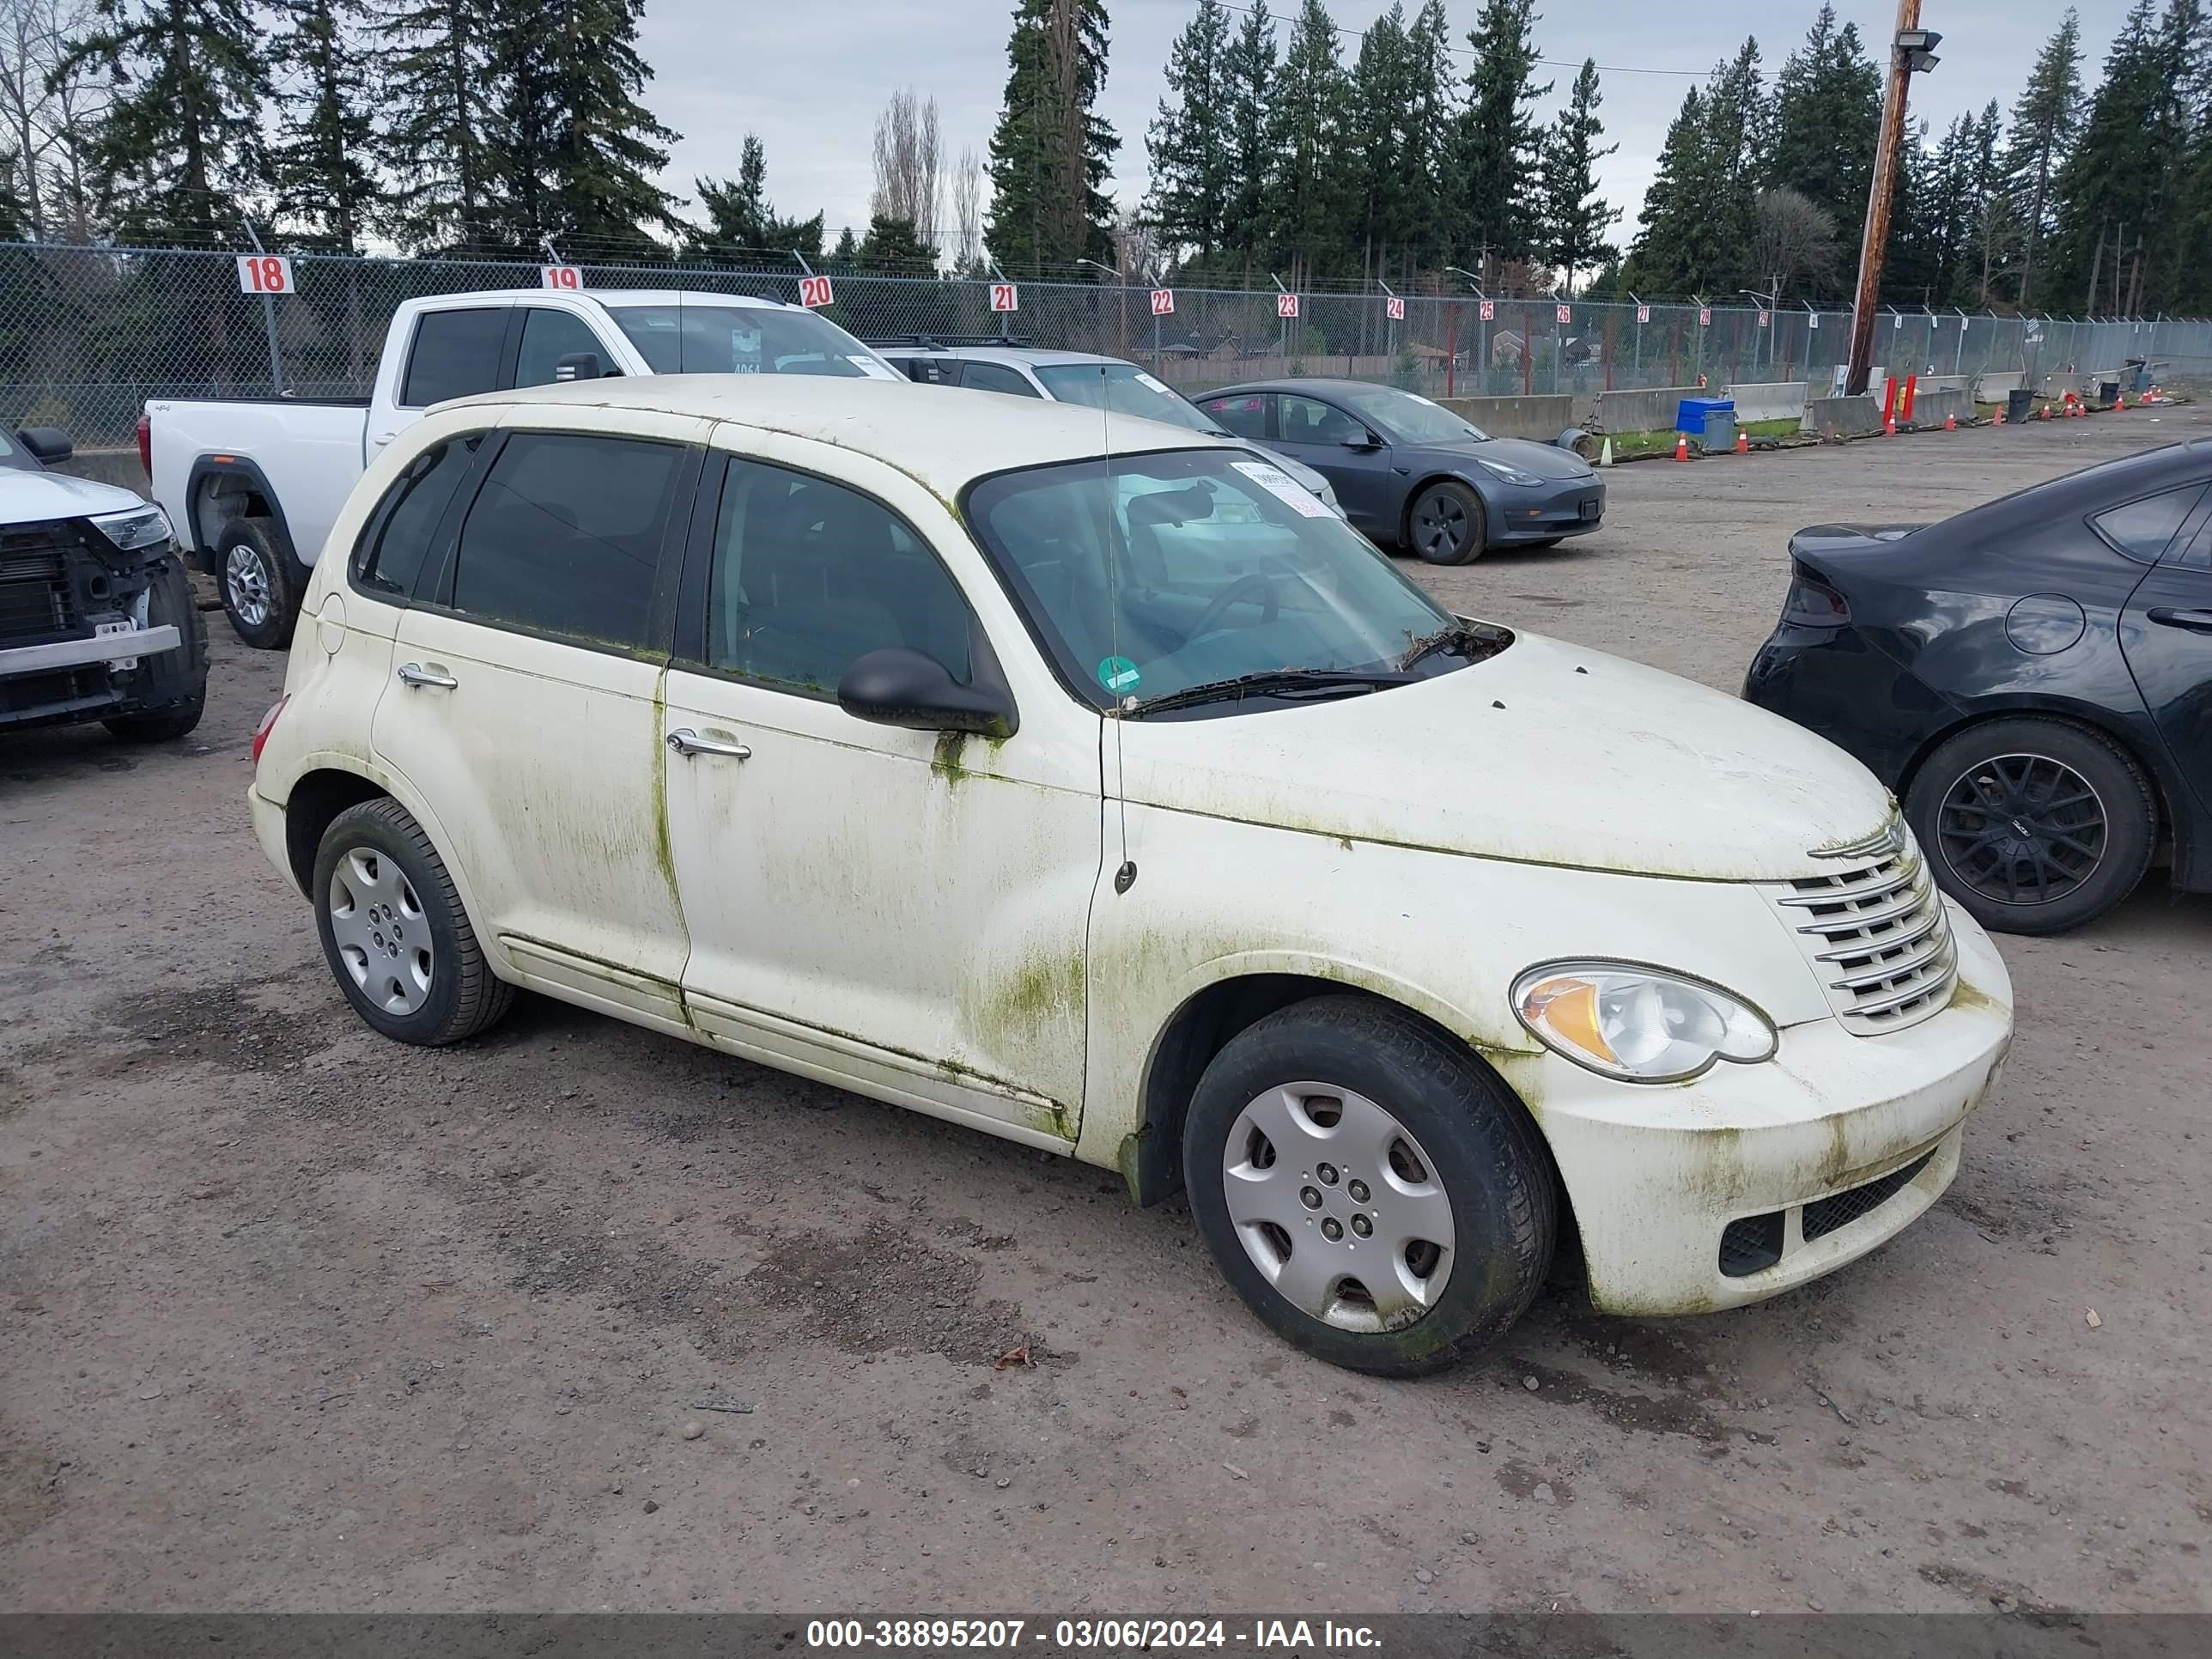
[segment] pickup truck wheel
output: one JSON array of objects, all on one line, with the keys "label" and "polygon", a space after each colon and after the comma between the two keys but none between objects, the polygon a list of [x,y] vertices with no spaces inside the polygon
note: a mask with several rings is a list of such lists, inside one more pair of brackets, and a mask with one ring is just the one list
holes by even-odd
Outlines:
[{"label": "pickup truck wheel", "polygon": [[276,649],[289,645],[308,574],[298,562],[281,529],[269,518],[246,518],[232,521],[219,537],[214,562],[225,611],[240,639],[258,648]]},{"label": "pickup truck wheel", "polygon": [[447,868],[416,821],[395,800],[380,798],[352,806],[332,818],[319,845],[311,888],[319,934],[330,967],[343,994],[366,1024],[388,1037],[418,1046],[443,1046],[480,1033],[505,1015],[514,992],[490,971]]},{"label": "pickup truck wheel", "polygon": [[1549,1164],[1529,1120],[1504,1086],[1444,1036],[1386,1004],[1334,996],[1295,1005],[1261,1019],[1230,1041],[1206,1069],[1184,1124],[1184,1173],[1193,1212],[1219,1270],[1262,1321],[1295,1345],[1339,1366],[1382,1376],[1413,1376],[1446,1368],[1494,1343],[1526,1309],[1543,1282],[1556,1236],[1555,1198]]}]

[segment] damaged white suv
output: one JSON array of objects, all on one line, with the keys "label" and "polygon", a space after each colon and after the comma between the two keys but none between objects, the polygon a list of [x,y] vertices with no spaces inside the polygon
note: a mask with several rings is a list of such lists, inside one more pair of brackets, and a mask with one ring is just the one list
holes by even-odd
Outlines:
[{"label": "damaged white suv", "polygon": [[1945,1189],[2012,1030],[2008,979],[1984,933],[1937,893],[1884,789],[1826,742],[1731,698],[1595,652],[1449,616],[1259,453],[1099,410],[894,385],[691,377],[535,388],[446,406],[372,465],[315,568],[285,687],[257,739],[251,815],[267,855],[308,897],[336,981],[365,1021],[402,1042],[448,1043],[485,1028],[519,986],[1122,1173],[1140,1203],[1182,1187],[1229,1282],[1282,1335],[1340,1364],[1389,1375],[1436,1369],[1504,1333],[1571,1241],[1600,1309],[1644,1315],[1752,1302],[1838,1267],[1902,1230]]}]

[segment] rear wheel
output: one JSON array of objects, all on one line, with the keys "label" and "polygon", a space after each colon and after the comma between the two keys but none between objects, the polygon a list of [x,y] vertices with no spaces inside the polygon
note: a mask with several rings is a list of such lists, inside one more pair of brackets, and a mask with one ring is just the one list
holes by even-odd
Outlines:
[{"label": "rear wheel", "polygon": [[1429,485],[1413,501],[1407,514],[1407,544],[1420,558],[1433,564],[1454,565],[1474,562],[1485,551],[1487,524],[1481,498],[1464,483],[1445,481]]},{"label": "rear wheel", "polygon": [[233,520],[218,539],[214,562],[225,611],[240,640],[258,648],[277,649],[289,643],[309,574],[295,556],[285,535],[272,519],[254,517]]},{"label": "rear wheel", "polygon": [[1399,1010],[1363,998],[1331,997],[1295,1005],[1261,1020],[1231,1041],[1206,1069],[1188,1108],[1183,1142],[1185,1179],[1194,1216],[1219,1270],[1263,1322],[1297,1346],[1340,1366],[1379,1375],[1413,1376],[1448,1367],[1495,1341],[1525,1310],[1544,1280],[1557,1225],[1549,1164],[1531,1123],[1505,1088],[1449,1040]]},{"label": "rear wheel", "polygon": [[2156,836],[2156,800],[2148,780],[2133,759],[2102,736],[2067,722],[2032,716],[2002,719],[1968,729],[1940,744],[1917,772],[1906,795],[1905,811],[1941,884],[1986,927],[2022,934],[2051,934],[2073,928],[2104,914],[2134,890],[2148,866]]}]

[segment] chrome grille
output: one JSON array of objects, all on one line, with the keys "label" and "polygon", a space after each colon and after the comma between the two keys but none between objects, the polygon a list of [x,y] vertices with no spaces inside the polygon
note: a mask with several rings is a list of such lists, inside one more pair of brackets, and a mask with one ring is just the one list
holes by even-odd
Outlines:
[{"label": "chrome grille", "polygon": [[1948,1001],[1957,980],[1954,950],[1945,909],[1917,848],[1900,825],[1873,841],[1815,855],[1850,860],[1850,866],[1768,890],[1810,960],[1833,1009],[1847,1029],[1864,1036],[1900,1029],[1938,1012]]}]

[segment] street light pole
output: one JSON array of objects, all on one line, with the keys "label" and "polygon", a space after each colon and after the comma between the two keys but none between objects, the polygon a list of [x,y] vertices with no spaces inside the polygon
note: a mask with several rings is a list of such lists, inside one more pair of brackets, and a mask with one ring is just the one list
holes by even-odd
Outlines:
[{"label": "street light pole", "polygon": [[1903,143],[1910,77],[1914,70],[1931,70],[1936,62],[1933,50],[1941,36],[1919,27],[1922,0],[1899,0],[1884,104],[1863,237],[1845,391],[1852,396],[1865,392],[1870,369],[1875,313]]}]

